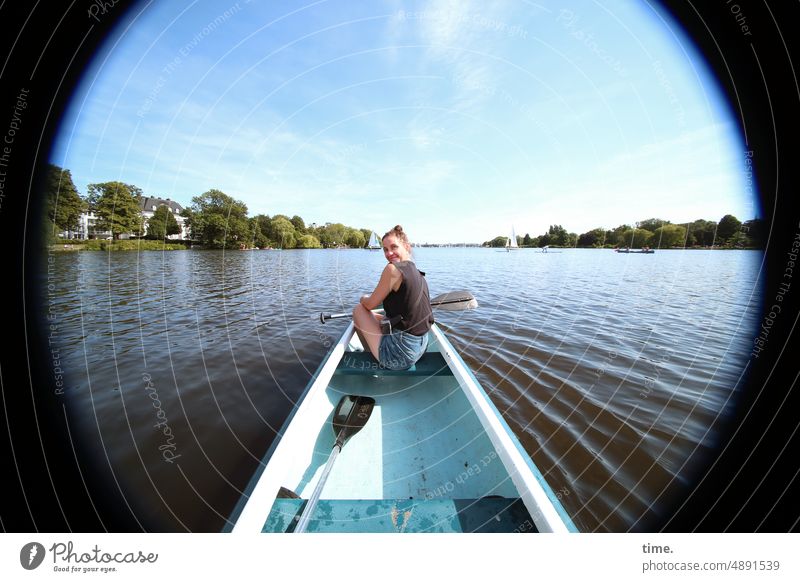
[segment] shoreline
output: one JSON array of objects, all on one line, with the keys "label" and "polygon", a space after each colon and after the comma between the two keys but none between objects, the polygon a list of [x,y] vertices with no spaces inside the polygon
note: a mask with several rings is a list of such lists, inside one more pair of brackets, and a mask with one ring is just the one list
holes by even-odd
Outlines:
[{"label": "shoreline", "polygon": [[[57,243],[46,246],[49,252],[130,252],[157,251],[215,251],[224,250],[229,252],[234,251],[296,251],[319,250],[327,251],[336,250],[348,250],[361,251],[370,249],[354,248],[300,249],[248,248],[209,248],[198,245],[190,246],[179,243],[170,243],[142,244],[112,244],[103,240],[103,244],[94,245]],[[749,247],[738,248],[730,247],[675,247],[673,248],[653,249],[653,251],[663,252],[670,251],[700,251],[705,250],[728,251],[764,251],[764,249]],[[615,251],[614,247],[549,247],[560,250],[582,250]],[[460,248],[496,250],[503,250],[503,248],[472,246],[467,247],[443,245],[439,246],[430,245],[419,248]],[[518,250],[542,253],[540,247],[519,247]],[[635,252],[631,254],[642,254]]]}]

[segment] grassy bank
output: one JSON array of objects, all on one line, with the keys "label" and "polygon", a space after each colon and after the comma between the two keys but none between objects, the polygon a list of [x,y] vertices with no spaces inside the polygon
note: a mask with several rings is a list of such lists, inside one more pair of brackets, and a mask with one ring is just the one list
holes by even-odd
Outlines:
[{"label": "grassy bank", "polygon": [[65,251],[65,252],[86,250],[91,251],[154,251],[177,250],[187,250],[186,244],[175,242],[166,243],[162,241],[152,240],[102,240],[94,239],[85,241],[69,240],[58,241],[51,246],[52,251]]}]

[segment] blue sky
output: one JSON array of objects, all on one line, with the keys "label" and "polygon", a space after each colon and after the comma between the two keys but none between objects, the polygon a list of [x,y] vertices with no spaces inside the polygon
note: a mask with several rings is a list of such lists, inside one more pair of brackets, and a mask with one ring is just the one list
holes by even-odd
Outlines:
[{"label": "blue sky", "polygon": [[540,234],[554,223],[578,233],[654,217],[680,222],[700,218],[717,220],[729,212],[744,220],[759,214],[744,145],[729,107],[701,57],[678,28],[651,2],[436,1],[432,2],[323,0],[305,3],[249,0],[180,2],[154,0],[133,11],[88,70],[63,122],[50,161],[71,170],[79,191],[85,195],[87,183],[119,180],[140,186],[146,195],[172,198],[182,204],[214,187],[246,203],[250,213],[300,215],[309,223],[337,222],[383,232],[400,222],[415,242],[480,242],[510,232]]}]

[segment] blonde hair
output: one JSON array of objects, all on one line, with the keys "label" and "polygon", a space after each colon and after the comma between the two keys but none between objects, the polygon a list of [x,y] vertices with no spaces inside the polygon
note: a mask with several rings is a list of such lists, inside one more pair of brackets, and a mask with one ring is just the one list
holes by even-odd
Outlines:
[{"label": "blonde hair", "polygon": [[410,243],[406,234],[403,229],[401,225],[396,225],[395,227],[384,234],[381,240],[383,241],[387,236],[393,235],[401,242],[408,246],[410,249]]}]

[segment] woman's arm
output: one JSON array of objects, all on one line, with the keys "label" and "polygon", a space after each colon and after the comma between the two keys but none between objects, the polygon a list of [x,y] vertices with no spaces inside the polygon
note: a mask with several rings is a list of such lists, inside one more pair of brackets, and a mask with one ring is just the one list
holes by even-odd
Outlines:
[{"label": "woman's arm", "polygon": [[393,264],[389,263],[382,272],[380,279],[375,289],[372,294],[361,298],[360,303],[368,310],[376,309],[383,301],[390,292],[397,289],[402,281],[402,273]]}]

